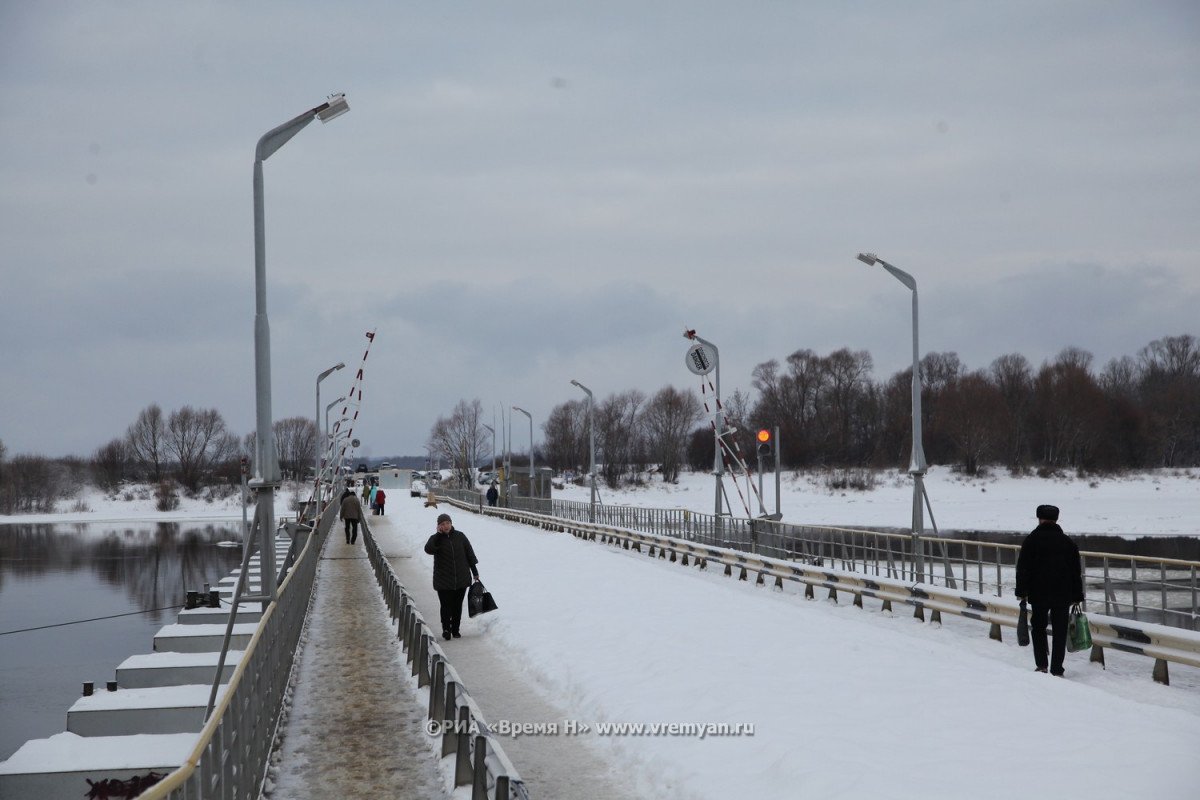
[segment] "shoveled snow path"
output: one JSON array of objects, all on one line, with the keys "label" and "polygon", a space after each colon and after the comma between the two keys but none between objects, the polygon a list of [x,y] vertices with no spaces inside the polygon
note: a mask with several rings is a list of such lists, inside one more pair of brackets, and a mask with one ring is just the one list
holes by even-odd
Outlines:
[{"label": "shoveled snow path", "polygon": [[332,798],[390,798],[420,800],[447,796],[438,765],[424,732],[424,709],[416,693],[410,688],[403,658],[361,541],[347,546],[339,523],[329,534],[316,580],[315,599],[310,615],[282,744],[271,772],[270,800],[328,800]]},{"label": "shoveled snow path", "polygon": [[[492,621],[486,616],[468,621],[464,605],[463,638],[439,643],[492,727],[503,721],[530,722],[562,722],[570,717],[566,709],[537,690],[527,664],[514,662],[512,651],[487,635]],[[595,745],[589,736],[543,736],[501,737],[499,742],[520,774],[532,798],[588,798],[592,800],[633,800],[654,795],[637,793],[628,783],[628,772]],[[402,584],[407,588],[427,622],[437,632],[440,628],[438,599],[431,583],[431,557],[422,552],[424,543],[433,530],[397,530],[399,525],[410,523],[399,515],[370,516],[371,531]],[[482,579],[487,580],[486,566],[480,565]]]}]

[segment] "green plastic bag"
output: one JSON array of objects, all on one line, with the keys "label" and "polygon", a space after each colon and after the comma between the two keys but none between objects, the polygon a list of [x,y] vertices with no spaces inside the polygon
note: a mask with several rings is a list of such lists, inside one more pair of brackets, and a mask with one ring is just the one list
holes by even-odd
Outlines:
[{"label": "green plastic bag", "polygon": [[1077,652],[1090,649],[1092,645],[1092,640],[1089,623],[1079,604],[1072,607],[1069,617],[1067,632],[1067,648],[1069,652]]}]

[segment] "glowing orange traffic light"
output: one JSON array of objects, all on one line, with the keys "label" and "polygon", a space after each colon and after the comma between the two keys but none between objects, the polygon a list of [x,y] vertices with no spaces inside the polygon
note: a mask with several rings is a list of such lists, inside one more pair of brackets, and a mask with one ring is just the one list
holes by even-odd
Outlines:
[{"label": "glowing orange traffic light", "polygon": [[771,438],[771,432],[767,429],[760,429],[757,434],[757,438],[760,443],[769,443]]},{"label": "glowing orange traffic light", "polygon": [[759,429],[757,433],[757,442],[758,440],[757,450],[760,457],[771,455],[773,448],[771,431],[768,429]]}]

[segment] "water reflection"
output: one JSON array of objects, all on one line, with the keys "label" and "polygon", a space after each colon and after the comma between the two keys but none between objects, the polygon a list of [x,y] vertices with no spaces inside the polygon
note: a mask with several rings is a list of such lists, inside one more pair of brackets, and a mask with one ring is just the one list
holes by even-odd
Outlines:
[{"label": "water reflection", "polygon": [[240,562],[240,548],[223,548],[214,546],[219,541],[241,541],[237,527],[160,522],[135,526],[92,523],[51,524],[16,524],[0,526],[0,596],[9,577],[31,579],[51,573],[91,572],[104,584],[122,589],[139,610],[147,610],[182,604],[187,589],[201,589],[204,582],[216,583]]},{"label": "water reflection", "polygon": [[[151,651],[153,636],[162,625],[173,622],[188,589],[199,589],[228,575],[240,563],[241,547],[218,547],[218,541],[240,541],[240,524],[149,522],[137,523],[0,524],[0,632],[31,628],[37,629],[0,637],[0,760],[5,759],[28,739],[45,737],[63,732],[67,708],[78,698],[82,681],[111,681],[116,666],[128,656]],[[57,627],[50,626],[79,620],[94,621]]]}]

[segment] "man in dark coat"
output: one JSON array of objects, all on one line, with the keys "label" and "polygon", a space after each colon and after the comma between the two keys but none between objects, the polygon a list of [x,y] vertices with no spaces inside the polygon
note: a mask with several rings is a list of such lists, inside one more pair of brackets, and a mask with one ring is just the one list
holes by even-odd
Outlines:
[{"label": "man in dark coat", "polygon": [[494,507],[497,505],[499,493],[495,483],[493,482],[489,487],[486,493],[487,502],[490,507]]},{"label": "man in dark coat", "polygon": [[[1085,598],[1079,549],[1058,524],[1059,509],[1051,505],[1040,505],[1037,509],[1038,526],[1024,540],[1017,560],[1016,595],[1031,603],[1031,636],[1037,672],[1046,672],[1048,665],[1051,675],[1063,677],[1069,610],[1072,604],[1082,602]],[[1048,617],[1052,628],[1052,645],[1048,661],[1046,631]]]},{"label": "man in dark coat", "polygon": [[450,516],[444,513],[437,517],[437,532],[430,537],[425,546],[425,552],[434,556],[433,569],[433,587],[438,593],[440,604],[440,613],[444,639],[459,638],[463,603],[467,590],[474,581],[478,581],[477,559],[466,535],[454,528]]},{"label": "man in dark coat", "polygon": [[340,515],[344,523],[346,543],[351,544],[356,543],[359,523],[363,515],[361,504],[357,495],[351,491],[343,493],[340,506]]}]

